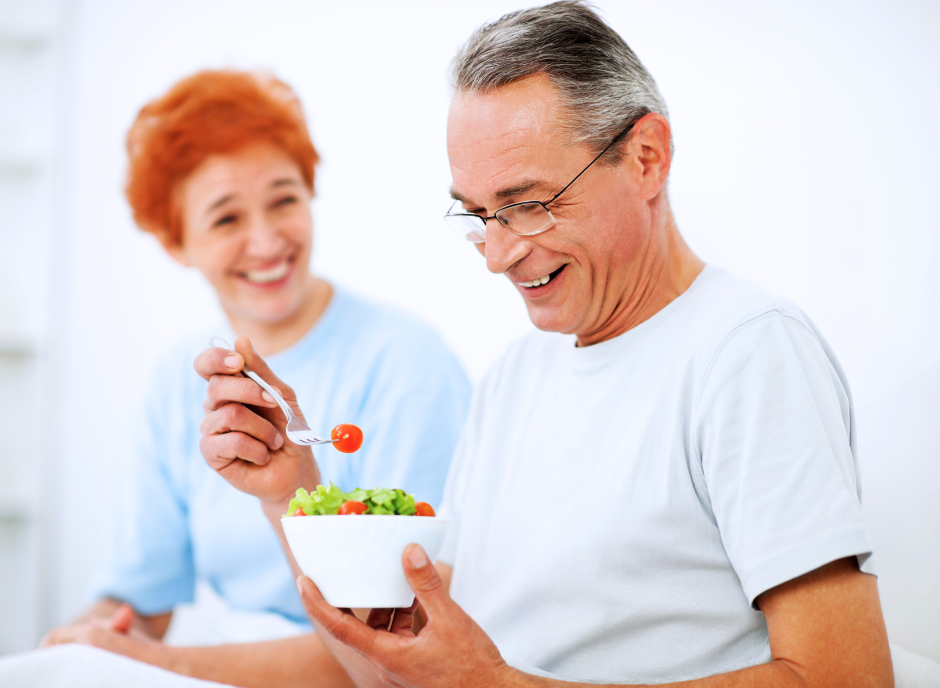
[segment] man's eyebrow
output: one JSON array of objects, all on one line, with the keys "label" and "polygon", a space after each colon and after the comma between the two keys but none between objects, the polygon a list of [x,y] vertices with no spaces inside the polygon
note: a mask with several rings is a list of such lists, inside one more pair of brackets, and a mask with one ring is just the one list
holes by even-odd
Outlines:
[{"label": "man's eyebrow", "polygon": [[533,180],[528,180],[510,187],[499,190],[495,195],[497,199],[504,199],[523,194],[542,184],[544,182]]},{"label": "man's eyebrow", "polygon": [[[498,199],[506,199],[526,193],[537,187],[545,184],[545,182],[538,180],[528,180],[507,188],[502,189],[496,192],[495,197]],[[450,197],[463,203],[472,203],[468,199],[454,189],[450,189]]]}]

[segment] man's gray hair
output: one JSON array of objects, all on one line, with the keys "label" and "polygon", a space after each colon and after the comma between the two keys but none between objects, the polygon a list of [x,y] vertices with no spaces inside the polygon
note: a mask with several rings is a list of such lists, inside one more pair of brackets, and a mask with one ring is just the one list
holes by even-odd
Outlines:
[{"label": "man's gray hair", "polygon": [[[620,35],[605,23],[588,3],[580,0],[564,0],[543,6],[509,13],[494,22],[479,27],[458,52],[451,65],[451,86],[457,93],[484,94],[534,74],[545,73],[559,90],[566,116],[562,118],[565,134],[572,145],[586,143],[598,154],[625,128],[649,113],[659,113],[668,119],[668,109],[653,78]],[[611,162],[620,161],[619,144],[605,156]]]}]

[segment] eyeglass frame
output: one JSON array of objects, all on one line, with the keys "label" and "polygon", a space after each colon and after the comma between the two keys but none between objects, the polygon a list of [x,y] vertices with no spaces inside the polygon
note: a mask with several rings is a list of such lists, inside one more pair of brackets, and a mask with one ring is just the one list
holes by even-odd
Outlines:
[{"label": "eyeglass frame", "polygon": [[[630,132],[639,120],[635,120],[621,132],[574,178],[560,191],[547,202],[532,200],[508,204],[496,210],[492,216],[486,217],[472,213],[452,213],[448,211],[444,217],[456,217],[460,216],[477,218],[482,221],[484,229],[484,241],[471,243],[485,243],[486,222],[495,218],[499,224],[512,233],[518,236],[534,236],[549,230],[554,226],[555,220],[547,206],[554,202],[579,178],[613,146],[629,132]],[[501,221],[498,214],[506,209],[522,205],[534,204],[541,205],[552,220],[552,224],[542,230],[526,234],[521,234],[513,230]],[[456,198],[451,207],[460,201]]]}]

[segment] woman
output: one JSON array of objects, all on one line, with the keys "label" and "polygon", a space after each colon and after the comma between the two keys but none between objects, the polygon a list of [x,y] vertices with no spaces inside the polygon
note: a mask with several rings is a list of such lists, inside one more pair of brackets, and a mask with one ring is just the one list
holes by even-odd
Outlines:
[{"label": "woman", "polygon": [[274,78],[233,71],[205,71],[185,79],[142,109],[128,135],[129,170],[126,194],[139,227],[154,234],[174,260],[199,270],[215,290],[228,322],[195,335],[172,352],[158,369],[130,464],[133,468],[106,556],[93,588],[97,604],[78,623],[50,632],[44,643],[87,642],[183,673],[239,685],[282,685],[306,679],[324,685],[349,681],[312,634],[273,642],[198,648],[171,648],[160,643],[175,605],[192,600],[197,579],[207,582],[235,610],[272,611],[309,629],[291,574],[275,536],[254,498],[238,492],[204,463],[198,444],[207,385],[192,370],[192,361],[211,335],[245,333],[279,378],[290,382],[310,426],[323,433],[341,421],[359,424],[366,438],[360,452],[345,456],[328,444],[315,451],[323,480],[343,487],[399,486],[436,506],[468,402],[469,384],[459,364],[431,328],[366,301],[310,273],[313,234],[310,206],[318,157],[307,132],[300,104],[288,86]]}]

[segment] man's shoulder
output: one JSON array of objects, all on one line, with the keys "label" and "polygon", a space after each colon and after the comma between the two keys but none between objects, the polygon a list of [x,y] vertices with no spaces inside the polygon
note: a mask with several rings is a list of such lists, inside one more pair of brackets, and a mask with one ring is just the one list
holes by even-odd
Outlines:
[{"label": "man's shoulder", "polygon": [[716,346],[737,331],[768,316],[784,318],[797,322],[811,330],[815,329],[808,317],[795,303],[725,269],[708,265],[700,278],[701,283],[692,286],[683,316],[688,327],[696,331],[698,343],[707,349]]}]

